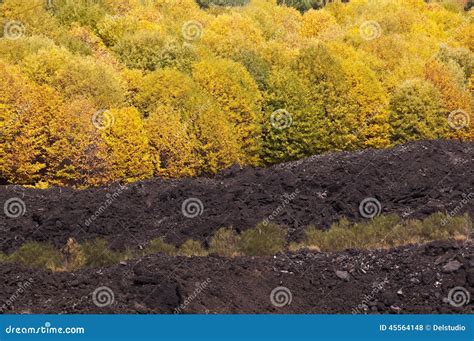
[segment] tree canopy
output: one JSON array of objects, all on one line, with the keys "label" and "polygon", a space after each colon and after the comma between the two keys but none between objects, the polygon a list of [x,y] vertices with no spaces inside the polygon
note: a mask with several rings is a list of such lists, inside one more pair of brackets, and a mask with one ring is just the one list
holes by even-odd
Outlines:
[{"label": "tree canopy", "polygon": [[232,165],[264,165],[293,160],[328,151],[367,148],[383,148],[417,139],[447,138],[474,139],[473,95],[474,81],[474,18],[470,3],[453,0],[435,1],[409,0],[351,1],[209,0],[196,2],[192,0],[2,0],[0,6],[0,181],[35,186],[63,185],[81,187],[95,186],[113,181],[134,181],[155,176],[175,177],[213,174]]}]

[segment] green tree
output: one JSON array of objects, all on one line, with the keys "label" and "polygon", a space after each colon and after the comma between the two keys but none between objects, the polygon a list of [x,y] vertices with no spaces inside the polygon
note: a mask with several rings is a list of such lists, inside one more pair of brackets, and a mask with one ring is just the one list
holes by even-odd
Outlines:
[{"label": "green tree", "polygon": [[430,139],[443,137],[448,128],[448,124],[446,118],[446,111],[443,106],[441,97],[439,92],[431,83],[418,79],[406,81],[397,88],[390,101],[390,123],[393,129],[392,141],[396,143],[403,143],[411,140],[420,139]]},{"label": "green tree", "polygon": [[353,149],[358,138],[358,123],[356,106],[353,100],[348,96],[350,85],[347,80],[342,67],[339,63],[323,44],[317,44],[304,49],[296,62],[296,69],[299,76],[309,82],[311,90],[310,100],[312,101],[313,113],[317,118],[318,122],[315,126],[317,130],[317,140],[313,151],[317,153],[332,150]]},{"label": "green tree", "polygon": [[65,25],[70,25],[74,23],[87,26],[93,27],[95,28],[97,24],[106,14],[108,10],[106,0],[55,0],[50,2],[51,4],[50,9],[53,14],[59,21],[61,23]]},{"label": "green tree", "polygon": [[265,112],[262,136],[263,140],[261,152],[263,161],[269,164],[299,159],[312,154],[315,150],[315,142],[317,138],[317,119],[311,99],[311,88],[309,84],[298,75],[295,71],[288,69],[275,70],[270,73],[268,89],[265,95]]}]

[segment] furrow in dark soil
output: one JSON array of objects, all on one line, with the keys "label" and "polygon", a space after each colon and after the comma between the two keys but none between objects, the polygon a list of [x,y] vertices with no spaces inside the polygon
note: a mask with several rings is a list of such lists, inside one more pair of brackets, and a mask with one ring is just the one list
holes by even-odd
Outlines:
[{"label": "furrow in dark soil", "polygon": [[[267,168],[231,168],[212,178],[168,180],[158,178],[130,184],[122,191],[118,185],[80,191],[62,188],[52,188],[47,190],[27,189],[16,186],[0,186],[0,204],[13,197],[21,198],[26,204],[26,213],[18,219],[0,215],[0,245],[3,252],[11,252],[28,240],[52,242],[56,247],[62,247],[70,236],[79,241],[100,237],[106,237],[113,248],[135,247],[159,236],[165,236],[168,242],[179,244],[190,238],[206,241],[218,228],[232,226],[238,230],[250,228],[272,215],[274,221],[287,227],[290,240],[298,239],[309,223],[324,228],[343,217],[353,220],[362,219],[357,207],[364,198],[373,197],[381,202],[382,214],[395,213],[407,218],[423,218],[434,212],[456,210],[457,215],[467,212],[474,218],[473,204],[460,205],[461,200],[471,193],[474,187],[474,142],[462,142],[437,140],[413,142],[385,150],[367,150],[353,153],[343,152],[326,154]],[[202,213],[192,219],[182,214],[182,204],[188,198],[198,198],[203,205]]]},{"label": "furrow in dark soil", "polygon": [[[474,246],[472,242],[435,242],[422,246],[405,246],[390,250],[364,251],[351,250],[334,253],[315,253],[305,252],[282,254],[272,257],[242,257],[231,259],[216,257],[179,258],[156,254],[108,268],[83,270],[75,273],[53,273],[28,269],[13,264],[0,264],[1,289],[0,302],[11,302],[4,311],[10,313],[258,313],[353,313],[356,308],[358,313],[474,313],[474,304],[465,302],[456,307],[460,297],[455,298],[453,290],[460,286],[465,293],[474,294]],[[272,296],[272,291],[278,287],[284,287],[284,296]],[[111,289],[101,300],[97,293],[104,287]],[[108,305],[101,307],[94,303],[94,298],[100,302]],[[278,307],[273,304],[271,297],[278,303],[288,303]],[[25,290],[19,295],[17,289],[23,286]],[[28,286],[23,285],[26,281],[30,281]]]}]

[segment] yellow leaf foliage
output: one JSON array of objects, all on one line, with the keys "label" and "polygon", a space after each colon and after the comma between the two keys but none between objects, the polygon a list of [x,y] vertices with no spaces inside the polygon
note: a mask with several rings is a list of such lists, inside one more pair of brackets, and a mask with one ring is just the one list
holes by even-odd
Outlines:
[{"label": "yellow leaf foliage", "polygon": [[154,166],[154,171],[155,175],[172,177],[187,176],[194,176],[200,168],[202,162],[197,156],[194,149],[197,143],[196,138],[188,134],[188,129],[185,123],[181,122],[180,115],[172,107],[162,106],[155,109],[153,113],[143,121],[149,141],[151,158]]},{"label": "yellow leaf foliage", "polygon": [[114,179],[106,175],[108,167],[106,146],[101,140],[90,120],[90,114],[95,108],[85,100],[64,104],[58,93],[46,86],[38,86],[20,75],[17,69],[0,62],[0,101],[1,125],[0,152],[2,156],[0,166],[0,174],[11,182],[32,185],[43,183],[62,185],[73,185],[79,187],[102,184]]},{"label": "yellow leaf foliage", "polygon": [[[380,0],[322,1],[323,8],[304,11],[310,4],[256,0],[240,6],[199,6],[195,0],[0,0],[0,181],[44,188],[50,185],[95,186],[119,180],[132,181],[153,176],[177,177],[213,174],[233,164],[257,165],[288,161],[327,151],[385,147],[417,139],[450,138],[469,140],[474,138],[473,96],[474,52],[473,10],[464,11],[460,1]],[[451,112],[464,112],[470,125],[455,129],[449,119]],[[283,120],[275,125],[275,115]]]},{"label": "yellow leaf foliage", "polygon": [[332,27],[337,25],[336,19],[332,16],[330,12],[323,10],[310,10],[304,14],[301,27],[301,36],[309,38],[317,38]]},{"label": "yellow leaf foliage", "polygon": [[111,150],[111,168],[109,171],[112,179],[118,179],[128,181],[133,181],[143,179],[152,176],[153,172],[153,166],[148,147],[148,140],[139,112],[132,107],[117,109],[111,109],[103,112],[104,118],[104,123],[102,132],[102,136],[105,142]]},{"label": "yellow leaf foliage", "polygon": [[251,19],[238,13],[233,13],[231,14],[223,14],[208,24],[204,29],[202,40],[204,45],[206,46],[217,55],[223,57],[232,57],[232,55],[241,50],[255,50],[256,48],[264,43],[261,30],[253,23]]},{"label": "yellow leaf foliage", "polygon": [[261,114],[261,95],[255,82],[245,68],[241,65],[232,61],[221,59],[216,59],[212,60],[204,60],[194,65],[193,72],[193,78],[199,84],[215,99],[227,116],[230,121],[233,125],[233,131],[245,154],[243,162],[250,164],[258,164],[258,157],[260,141],[260,132],[262,119]]},{"label": "yellow leaf foliage", "polygon": [[65,49],[44,49],[27,57],[22,64],[22,70],[33,80],[39,84],[46,84],[51,86],[62,93],[66,99],[88,98],[94,102],[97,107],[102,108],[119,105],[123,102],[124,92],[121,80],[110,66],[96,61],[90,57],[78,57],[73,55]]}]

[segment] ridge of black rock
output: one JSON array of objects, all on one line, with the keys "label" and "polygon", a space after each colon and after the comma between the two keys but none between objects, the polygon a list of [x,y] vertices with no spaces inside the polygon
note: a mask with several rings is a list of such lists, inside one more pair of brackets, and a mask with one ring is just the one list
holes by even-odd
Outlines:
[{"label": "ridge of black rock", "polygon": [[[0,186],[0,204],[15,196],[25,202],[26,212],[17,219],[0,214],[0,251],[11,252],[28,240],[52,242],[56,247],[62,247],[70,236],[79,241],[96,238],[107,238],[112,248],[136,247],[162,235],[168,242],[179,244],[190,238],[206,242],[218,228],[232,226],[238,230],[250,228],[271,216],[271,220],[288,228],[290,240],[298,239],[309,224],[324,228],[343,217],[353,221],[364,219],[359,213],[359,203],[366,198],[376,198],[381,204],[381,214],[394,213],[406,218],[422,218],[439,211],[449,212],[455,209],[458,214],[467,212],[474,218],[474,204],[460,205],[461,201],[474,191],[474,142],[463,142],[451,140],[415,141],[380,151],[371,149],[354,152],[336,152],[313,156],[305,159],[264,168],[234,168],[224,171],[212,178],[161,179],[156,178],[125,185],[126,189],[121,190],[118,184],[84,190],[53,188],[44,190],[23,188],[18,186]],[[185,216],[182,211],[182,205],[189,198],[198,204]]]}]

